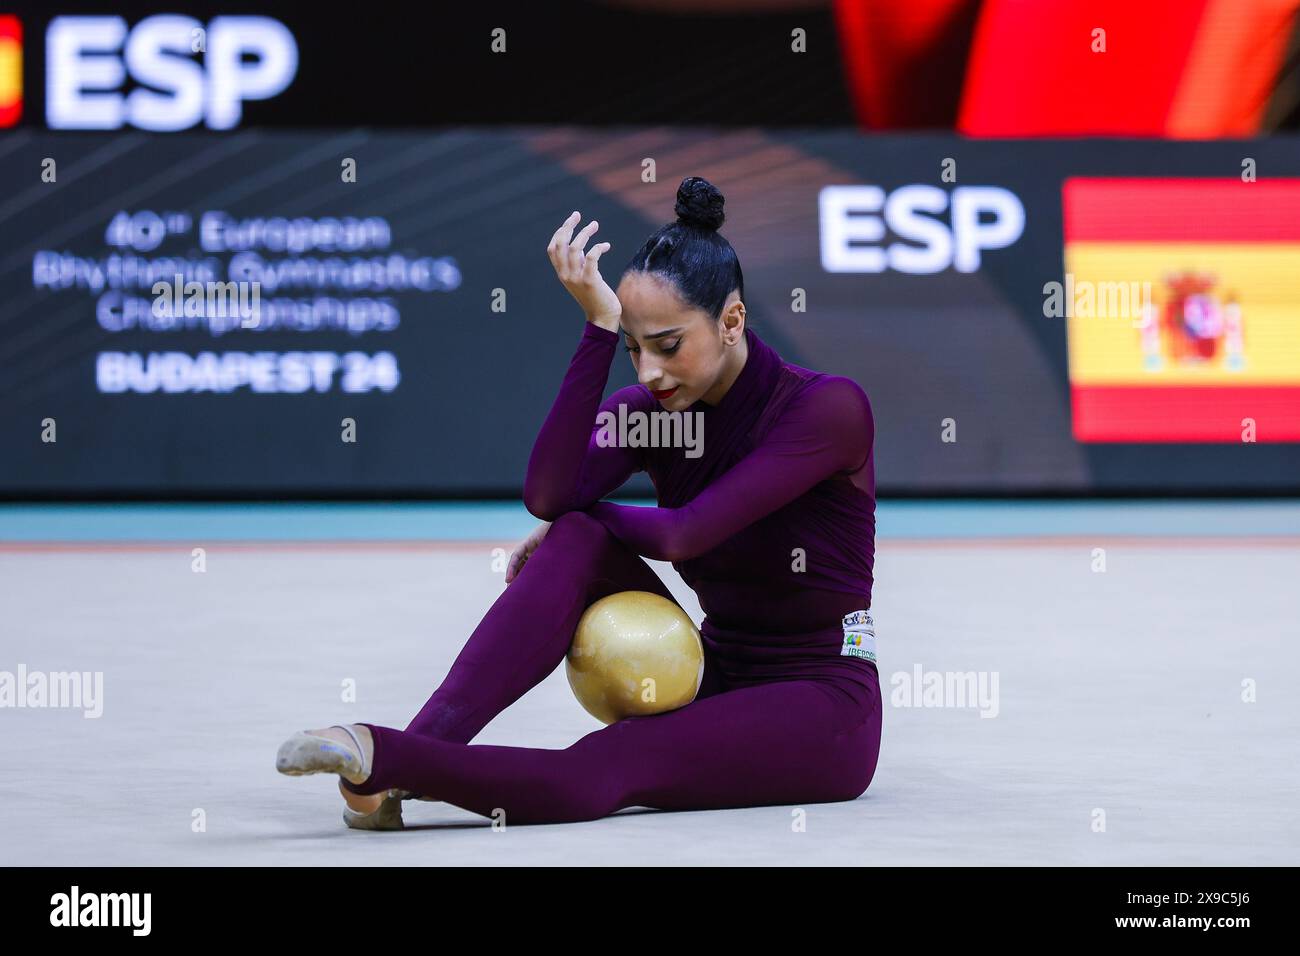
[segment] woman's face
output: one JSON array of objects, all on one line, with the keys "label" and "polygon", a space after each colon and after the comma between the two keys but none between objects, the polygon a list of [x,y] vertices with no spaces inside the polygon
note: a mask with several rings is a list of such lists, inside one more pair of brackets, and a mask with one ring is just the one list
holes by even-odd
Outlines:
[{"label": "woman's face", "polygon": [[640,383],[649,388],[662,407],[668,410],[684,410],[703,397],[710,405],[717,402],[709,396],[725,378],[734,350],[727,347],[727,340],[734,342],[743,331],[744,311],[734,290],[724,307],[722,321],[714,321],[703,309],[685,306],[671,283],[654,274],[630,272],[625,274],[616,292],[622,306],[621,324],[624,331],[624,345],[629,351]]}]

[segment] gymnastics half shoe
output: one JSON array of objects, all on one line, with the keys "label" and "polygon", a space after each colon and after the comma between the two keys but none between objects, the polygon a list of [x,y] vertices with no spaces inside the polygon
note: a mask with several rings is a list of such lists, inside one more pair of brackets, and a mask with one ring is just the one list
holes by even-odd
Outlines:
[{"label": "gymnastics half shoe", "polygon": [[369,776],[370,770],[364,756],[365,752],[358,736],[349,725],[332,725],[343,730],[353,739],[355,751],[336,740],[302,731],[295,734],[281,745],[277,754],[276,767],[279,772],[289,775],[302,775],[326,772],[336,773],[354,784],[360,784]]},{"label": "gymnastics half shoe", "polygon": [[404,830],[402,815],[402,791],[390,789],[386,794],[378,809],[368,815],[344,806],[343,819],[348,828],[364,830]]}]

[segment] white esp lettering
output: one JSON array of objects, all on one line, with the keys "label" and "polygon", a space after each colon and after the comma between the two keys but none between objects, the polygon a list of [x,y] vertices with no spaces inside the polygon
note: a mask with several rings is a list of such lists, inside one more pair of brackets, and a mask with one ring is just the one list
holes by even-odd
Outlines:
[{"label": "white esp lettering", "polygon": [[[825,271],[835,273],[879,273],[888,270],[913,274],[934,274],[951,267],[962,274],[979,270],[982,251],[1008,247],[1022,236],[1026,215],[1020,199],[1010,190],[993,186],[963,186],[949,192],[933,185],[915,184],[900,187],[887,194],[879,185],[826,186],[819,192],[819,224],[821,263]],[[940,216],[948,212],[948,222]]]},{"label": "white esp lettering", "polygon": [[[222,16],[206,24],[184,15],[162,14],[145,18],[132,28],[118,16],[57,16],[50,21],[46,33],[46,117],[49,128],[109,130],[130,126],[153,131],[177,131],[203,123],[211,129],[232,129],[241,122],[243,101],[269,99],[286,89],[298,71],[298,47],[292,34],[281,22],[264,16]],[[194,35],[206,31],[205,52],[193,52]],[[127,94],[121,91],[129,76],[136,86]]]}]

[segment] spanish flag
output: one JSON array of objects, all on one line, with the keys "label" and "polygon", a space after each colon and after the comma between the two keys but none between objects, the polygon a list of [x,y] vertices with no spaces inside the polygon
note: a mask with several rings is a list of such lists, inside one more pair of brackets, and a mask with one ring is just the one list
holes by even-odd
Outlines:
[{"label": "spanish flag", "polygon": [[1070,178],[1063,185],[1065,276],[1059,298],[1067,323],[1074,437],[1081,442],[1300,442],[1300,179],[1120,179]]},{"label": "spanish flag", "polygon": [[21,24],[17,17],[12,15],[0,15],[0,128],[15,126],[21,117],[22,107],[22,42]]}]

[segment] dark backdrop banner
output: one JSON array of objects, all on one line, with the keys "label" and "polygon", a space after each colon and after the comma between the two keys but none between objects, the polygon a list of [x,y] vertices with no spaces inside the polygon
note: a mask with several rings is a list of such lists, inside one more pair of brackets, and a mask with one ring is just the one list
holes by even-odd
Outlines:
[{"label": "dark backdrop banner", "polygon": [[[519,494],[529,450],[582,331],[583,318],[556,279],[544,247],[570,210],[599,220],[610,282],[649,233],[671,218],[675,187],[685,175],[705,175],[727,194],[727,234],[745,267],[747,309],[754,328],[792,363],[855,378],[874,402],[878,483],[883,493],[1002,493],[1300,491],[1295,386],[1300,380],[1299,144],[1294,140],[1198,143],[1135,141],[968,141],[948,136],[864,136],[856,132],[518,127],[489,131],[453,128],[421,133],[236,131],[222,136],[14,132],[0,140],[0,491],[6,497],[192,496],[511,496]],[[609,390],[633,381],[630,360],[618,353]],[[246,295],[241,311],[213,300],[231,292]],[[642,475],[628,489],[651,490]]]}]

